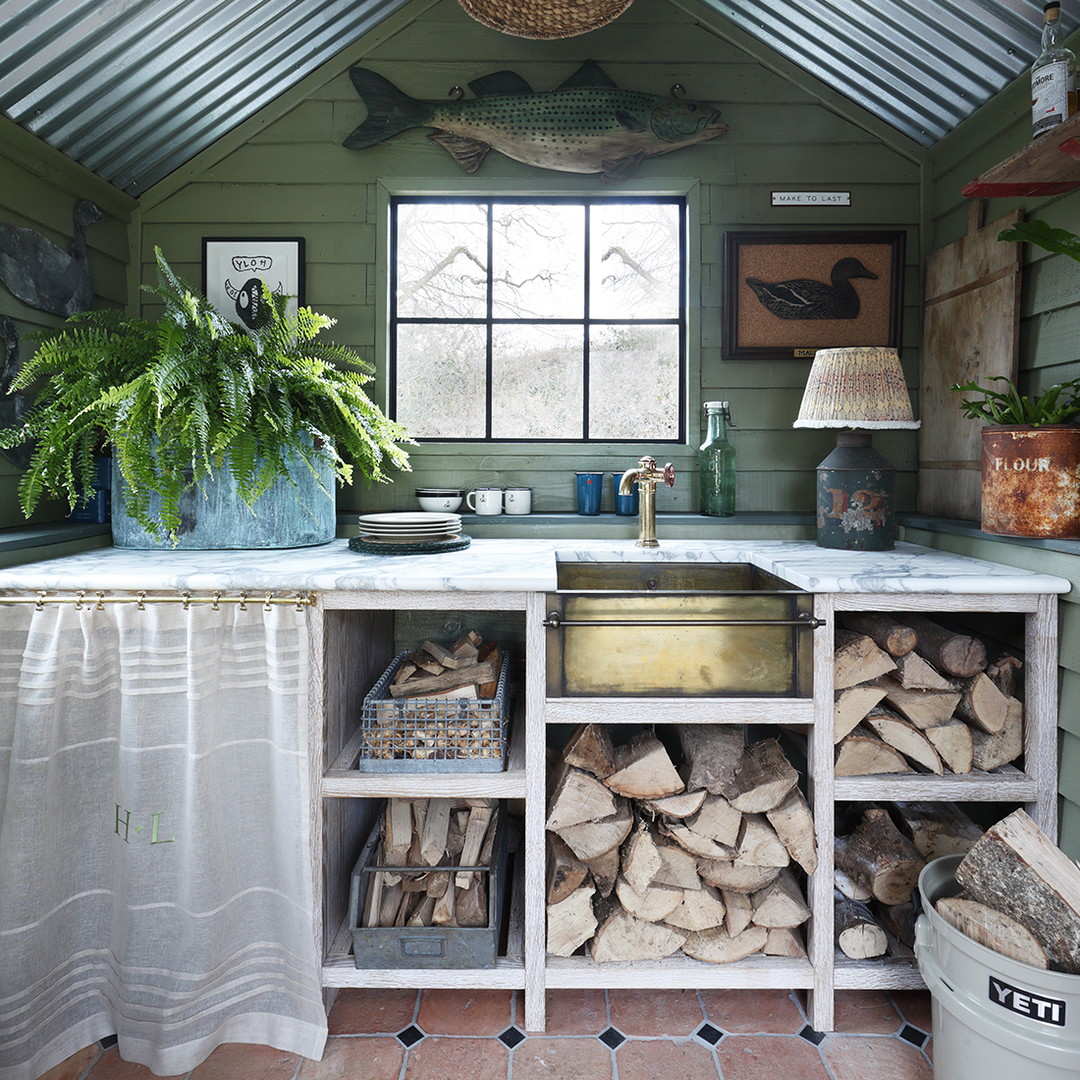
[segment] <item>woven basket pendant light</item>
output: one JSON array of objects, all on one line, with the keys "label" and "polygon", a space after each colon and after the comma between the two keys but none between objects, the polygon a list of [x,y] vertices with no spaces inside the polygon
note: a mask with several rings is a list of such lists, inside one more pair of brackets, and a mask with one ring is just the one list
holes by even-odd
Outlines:
[{"label": "woven basket pendant light", "polygon": [[630,6],[633,0],[459,0],[460,6],[475,20],[493,29],[509,35],[538,40],[571,37],[594,30],[614,20]]}]

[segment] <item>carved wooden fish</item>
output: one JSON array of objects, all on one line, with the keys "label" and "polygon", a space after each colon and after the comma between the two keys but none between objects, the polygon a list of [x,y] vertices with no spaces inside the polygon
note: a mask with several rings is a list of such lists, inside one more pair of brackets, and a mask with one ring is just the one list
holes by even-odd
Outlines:
[{"label": "carved wooden fish", "polygon": [[416,126],[437,129],[428,137],[444,146],[466,172],[475,172],[491,148],[519,162],[546,169],[579,173],[599,173],[606,182],[629,177],[643,159],[714,138],[727,131],[714,104],[620,89],[593,61],[587,61],[572,77],[552,92],[534,92],[525,80],[511,71],[494,73],[468,83],[477,98],[445,102],[420,101],[409,97],[383,77],[365,68],[352,68],[349,76],[368,110],[368,118],[343,141],[346,148],[363,149]]}]

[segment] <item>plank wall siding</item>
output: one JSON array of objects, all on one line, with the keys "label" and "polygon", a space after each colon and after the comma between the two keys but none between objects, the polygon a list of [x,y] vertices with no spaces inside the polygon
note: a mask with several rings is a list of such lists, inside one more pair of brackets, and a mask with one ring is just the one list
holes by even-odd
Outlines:
[{"label": "plank wall siding", "polygon": [[[649,449],[681,470],[678,484],[659,493],[660,510],[695,510],[694,446],[701,441],[701,401],[721,396],[732,401],[739,466],[738,511],[810,511],[814,502],[814,468],[833,444],[832,434],[791,429],[810,362],[724,362],[720,355],[723,235],[729,230],[900,229],[907,234],[903,363],[914,397],[918,395],[922,263],[927,253],[965,234],[969,215],[961,185],[1020,146],[1028,137],[1027,88],[1022,78],[936,147],[927,152],[690,0],[639,0],[616,22],[588,35],[557,42],[533,42],[497,34],[471,21],[453,0],[414,0],[359,42],[294,87],[283,86],[276,101],[134,202],[0,117],[0,218],[41,230],[62,244],[70,240],[71,210],[78,197],[95,198],[108,218],[89,232],[91,262],[99,304],[145,305],[138,283],[153,280],[153,247],[158,244],[181,274],[198,285],[203,236],[303,236],[306,241],[307,303],[339,320],[332,334],[374,360],[379,369],[372,396],[385,394],[386,202],[389,192],[686,192],[691,205],[689,446],[668,448],[634,444],[592,448],[426,444],[414,451],[414,472],[391,486],[346,488],[338,502],[345,512],[412,508],[416,484],[528,484],[539,510],[571,510],[574,469],[622,470]],[[691,97],[718,102],[730,131],[716,140],[646,162],[630,182],[608,189],[596,178],[529,169],[492,152],[475,175],[466,175],[443,149],[413,130],[367,151],[347,151],[339,144],[365,115],[347,74],[354,64],[369,65],[416,98],[445,99],[451,87],[503,68],[518,72],[537,90],[552,89],[588,58],[597,61],[620,85],[663,94],[678,82]],[[1020,365],[1027,387],[1080,375],[1080,265],[1030,250],[1026,255]],[[1072,596],[1062,604],[1062,843],[1073,857],[1080,856],[1080,606]],[[1080,580],[1080,542],[1075,555],[996,541],[908,530],[914,541]],[[914,509],[918,440],[914,432],[885,432],[874,443],[898,466],[898,508]],[[769,207],[771,190],[850,190],[851,207]],[[1018,204],[1080,232],[1080,194]],[[15,470],[0,459],[0,529],[19,525]],[[27,333],[56,321],[24,307],[0,286],[0,308]],[[987,221],[1019,203],[997,199],[986,204]],[[39,520],[60,520],[63,510],[54,503],[40,511]]]}]

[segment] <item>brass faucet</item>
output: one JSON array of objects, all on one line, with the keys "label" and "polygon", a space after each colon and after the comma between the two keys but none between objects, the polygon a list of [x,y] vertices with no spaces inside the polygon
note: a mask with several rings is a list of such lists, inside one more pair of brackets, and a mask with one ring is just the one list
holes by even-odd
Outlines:
[{"label": "brass faucet", "polygon": [[648,547],[658,547],[659,543],[655,535],[655,498],[656,482],[661,479],[668,487],[673,486],[675,477],[674,466],[669,462],[662,470],[658,469],[656,459],[650,456],[643,456],[638,463],[638,467],[626,470],[620,481],[618,491],[620,495],[632,495],[633,484],[637,482],[640,494],[639,537],[635,546]]}]

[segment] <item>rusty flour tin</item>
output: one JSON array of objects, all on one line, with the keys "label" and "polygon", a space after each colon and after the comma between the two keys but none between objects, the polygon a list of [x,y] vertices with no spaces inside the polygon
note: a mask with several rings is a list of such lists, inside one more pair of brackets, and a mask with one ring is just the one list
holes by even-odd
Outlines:
[{"label": "rusty flour tin", "polygon": [[983,428],[982,436],[982,497],[981,526],[983,531],[1000,535],[1042,538],[1080,538],[1080,425],[1046,425],[1041,427],[1001,426]]}]

